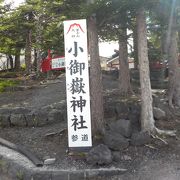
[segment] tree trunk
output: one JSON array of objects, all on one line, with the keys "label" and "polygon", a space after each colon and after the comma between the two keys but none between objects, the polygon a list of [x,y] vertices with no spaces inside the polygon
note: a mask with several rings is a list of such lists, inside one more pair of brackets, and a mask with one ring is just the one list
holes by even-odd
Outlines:
[{"label": "tree trunk", "polygon": [[168,94],[168,98],[169,104],[172,108],[173,106],[173,104],[179,106],[180,108],[180,88],[179,77],[179,73],[180,69],[178,67],[178,45],[177,38],[178,38],[176,29],[173,25],[175,25],[175,18],[173,18],[172,29],[171,28],[170,40],[168,48],[169,61],[169,79]]},{"label": "tree trunk", "polygon": [[180,63],[180,29],[178,32],[178,47],[179,57],[178,55],[179,65]]},{"label": "tree trunk", "polygon": [[133,30],[133,41],[134,55],[134,67],[137,68],[138,68],[138,39],[137,35],[138,37],[137,32],[137,27],[136,24]]},{"label": "tree trunk", "polygon": [[162,57],[164,57],[164,59],[168,60],[167,59],[167,53],[166,40],[167,33],[161,33],[161,51]]},{"label": "tree trunk", "polygon": [[21,49],[17,49],[17,51],[15,57],[15,71],[19,71],[20,69],[20,53]]},{"label": "tree trunk", "polygon": [[119,83],[120,91],[121,95],[127,96],[128,94],[132,94],[132,90],[130,80],[129,66],[128,62],[128,58],[127,41],[127,32],[126,28],[123,27],[119,38],[119,66],[120,64],[119,71]]},{"label": "tree trunk", "polygon": [[10,65],[10,69],[13,70],[14,66],[13,59],[12,55],[8,55],[8,60]]},{"label": "tree trunk", "polygon": [[33,68],[35,71],[36,73],[37,69],[37,51],[35,47],[34,52],[34,57]]},{"label": "tree trunk", "polygon": [[148,58],[147,39],[146,19],[145,14],[144,8],[140,8],[138,11],[137,16],[137,22],[138,42],[138,56],[139,62],[140,68],[139,66],[140,71],[140,75],[141,95],[141,129],[144,131],[152,132],[154,129],[155,128],[154,123],[153,113],[152,100],[152,96],[150,79],[149,64]]},{"label": "tree trunk", "polygon": [[162,72],[164,72],[164,78],[167,78],[168,77],[168,73],[167,62],[166,62],[168,58],[167,55],[168,55],[167,48],[166,39],[167,33],[164,32],[164,34],[162,31],[161,36],[161,46],[160,44],[161,48],[161,56],[163,59],[163,65]]},{"label": "tree trunk", "polygon": [[174,96],[174,104],[179,107],[180,107],[180,79],[179,81],[180,77],[180,66],[177,73],[176,84],[176,86]]},{"label": "tree trunk", "polygon": [[26,41],[25,54],[25,58],[26,72],[28,74],[30,74],[31,70],[31,58],[32,44],[31,40],[32,38],[32,34],[31,30],[29,30],[27,36]]},{"label": "tree trunk", "polygon": [[41,50],[39,49],[38,48],[36,54],[37,52],[37,66],[36,71],[38,77],[40,75],[41,65],[42,56],[41,55]]},{"label": "tree trunk", "polygon": [[36,70],[37,76],[39,76],[41,68],[41,62],[42,58],[41,53],[41,47],[40,49],[42,42],[42,27],[41,23],[42,24],[40,16],[38,16],[36,20],[37,20],[36,25],[36,42],[37,46],[36,50],[37,56],[37,66]]},{"label": "tree trunk", "polygon": [[105,125],[104,120],[103,101],[103,95],[102,80],[102,76],[100,62],[99,56],[98,37],[97,30],[96,21],[95,17],[90,17],[89,21],[88,22],[88,34],[89,42],[90,62],[90,84],[91,104],[91,109],[92,127],[92,131],[93,135],[96,135],[98,133],[104,133]]},{"label": "tree trunk", "polygon": [[7,54],[6,57],[6,63],[7,61],[6,66],[5,68],[3,64],[3,69],[7,69],[8,71],[9,67],[9,58]]}]

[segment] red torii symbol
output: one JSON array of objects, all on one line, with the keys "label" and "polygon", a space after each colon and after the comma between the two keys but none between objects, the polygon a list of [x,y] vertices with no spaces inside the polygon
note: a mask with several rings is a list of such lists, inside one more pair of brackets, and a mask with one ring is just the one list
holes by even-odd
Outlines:
[{"label": "red torii symbol", "polygon": [[73,28],[75,26],[79,28],[80,28],[80,29],[84,34],[84,32],[80,24],[74,23],[75,24],[71,24],[67,33],[68,34],[72,27]]}]

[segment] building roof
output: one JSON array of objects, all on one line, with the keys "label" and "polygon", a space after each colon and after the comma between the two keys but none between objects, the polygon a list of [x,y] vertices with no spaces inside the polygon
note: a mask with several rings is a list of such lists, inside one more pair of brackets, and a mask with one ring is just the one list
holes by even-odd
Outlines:
[{"label": "building roof", "polygon": [[118,59],[120,57],[118,56],[116,57],[115,57],[111,59],[110,58],[107,62],[107,64],[112,62]]}]

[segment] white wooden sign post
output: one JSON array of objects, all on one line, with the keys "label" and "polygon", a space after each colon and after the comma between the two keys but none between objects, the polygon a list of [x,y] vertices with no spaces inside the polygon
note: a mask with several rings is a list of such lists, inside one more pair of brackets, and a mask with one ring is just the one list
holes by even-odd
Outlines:
[{"label": "white wooden sign post", "polygon": [[92,146],[91,127],[90,107],[89,84],[88,60],[87,41],[87,30],[86,19],[81,19],[83,20],[78,20],[64,21],[64,27],[65,49],[66,75],[67,106],[68,122],[68,141],[69,147],[88,147]]}]

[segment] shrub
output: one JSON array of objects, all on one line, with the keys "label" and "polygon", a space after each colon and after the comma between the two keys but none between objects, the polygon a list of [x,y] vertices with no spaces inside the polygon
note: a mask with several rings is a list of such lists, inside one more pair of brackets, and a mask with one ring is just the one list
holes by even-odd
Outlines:
[{"label": "shrub", "polygon": [[15,86],[20,83],[18,82],[20,81],[15,80],[17,81],[13,80],[2,80],[1,78],[0,83],[0,92],[3,92],[4,91],[6,87],[10,87]]}]

